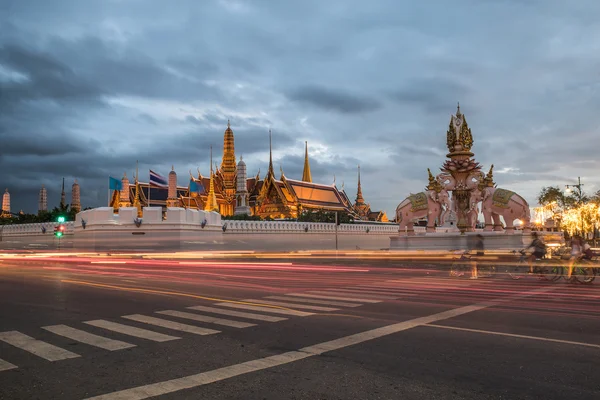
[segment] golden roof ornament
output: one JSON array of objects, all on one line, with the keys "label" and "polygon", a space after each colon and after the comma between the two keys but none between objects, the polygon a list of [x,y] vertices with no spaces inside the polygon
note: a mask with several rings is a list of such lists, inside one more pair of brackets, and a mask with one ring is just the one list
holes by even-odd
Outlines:
[{"label": "golden roof ornament", "polygon": [[434,177],[429,168],[426,170],[428,171],[429,179],[429,183],[427,187],[427,190],[433,190],[437,192],[439,192],[442,190],[442,186],[441,185]]},{"label": "golden roof ornament", "polygon": [[488,187],[494,187],[495,185],[495,183],[493,179],[493,171],[494,165],[492,164],[488,173],[484,179],[484,181]]},{"label": "golden roof ornament", "polygon": [[456,114],[451,116],[449,127],[447,133],[447,145],[450,152],[447,157],[454,155],[465,155],[470,157],[474,155],[470,151],[473,144],[473,139],[471,130],[468,126],[465,115],[461,113],[459,104],[458,103]]}]

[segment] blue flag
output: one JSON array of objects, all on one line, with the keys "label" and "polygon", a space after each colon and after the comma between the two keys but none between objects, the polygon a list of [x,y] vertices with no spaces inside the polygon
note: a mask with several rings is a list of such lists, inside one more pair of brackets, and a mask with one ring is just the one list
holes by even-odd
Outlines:
[{"label": "blue flag", "polygon": [[121,180],[116,179],[112,177],[109,177],[109,189],[112,190],[122,190],[122,184]]},{"label": "blue flag", "polygon": [[198,193],[199,189],[197,184],[194,180],[190,180],[189,187],[190,193],[193,192]]}]

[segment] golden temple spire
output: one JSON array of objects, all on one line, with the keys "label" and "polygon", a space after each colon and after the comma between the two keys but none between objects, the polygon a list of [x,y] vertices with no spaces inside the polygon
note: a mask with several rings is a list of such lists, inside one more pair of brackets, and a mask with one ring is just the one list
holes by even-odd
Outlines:
[{"label": "golden temple spire", "polygon": [[358,204],[364,204],[364,200],[362,192],[361,182],[360,171],[360,165],[358,165],[358,182],[357,195],[355,203]]},{"label": "golden temple spire", "polygon": [[302,181],[312,183],[312,179],[309,162],[308,153],[307,141],[305,141],[305,155],[303,173],[302,177]]},{"label": "golden temple spire", "polygon": [[142,205],[140,199],[140,188],[138,176],[139,174],[139,163],[136,159],[136,164],[135,185],[135,192],[133,206],[137,208],[138,212],[137,211],[138,217],[142,217],[143,214],[142,209]]},{"label": "golden temple spire", "polygon": [[209,191],[204,210],[209,212],[214,211],[218,213],[219,209],[214,189],[213,169],[212,158],[212,144],[210,147],[210,170]]},{"label": "golden temple spire", "polygon": [[235,195],[236,187],[237,163],[236,163],[234,139],[234,133],[231,127],[230,120],[228,120],[226,129],[224,133],[223,150],[223,155],[220,167],[217,167],[217,171],[221,172],[226,197],[232,197]]},{"label": "golden temple spire", "polygon": [[272,175],[270,176],[274,176],[274,173],[272,159],[272,133],[270,128],[269,131],[269,165],[268,169],[267,176]]}]

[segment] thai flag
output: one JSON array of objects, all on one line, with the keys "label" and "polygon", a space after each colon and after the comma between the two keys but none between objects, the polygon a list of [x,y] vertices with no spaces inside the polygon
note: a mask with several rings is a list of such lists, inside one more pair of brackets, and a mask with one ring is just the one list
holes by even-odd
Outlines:
[{"label": "thai flag", "polygon": [[150,177],[149,182],[150,186],[161,188],[168,188],[168,183],[166,178],[162,176],[151,170],[149,171]]}]

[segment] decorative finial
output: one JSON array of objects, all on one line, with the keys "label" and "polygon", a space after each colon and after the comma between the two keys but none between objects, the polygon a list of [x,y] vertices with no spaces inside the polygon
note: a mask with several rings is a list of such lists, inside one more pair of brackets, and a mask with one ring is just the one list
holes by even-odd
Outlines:
[{"label": "decorative finial", "polygon": [[230,121],[228,118],[227,127],[228,128],[230,128]]},{"label": "decorative finial", "polygon": [[243,161],[243,155],[240,155],[240,161]]},{"label": "decorative finial", "polygon": [[457,116],[461,115],[460,108],[460,104],[461,103],[457,102],[457,110],[456,114]]},{"label": "decorative finial", "polygon": [[428,173],[428,177],[429,183],[427,187],[427,190],[433,190],[437,192],[440,192],[442,188],[441,184],[435,179],[431,172],[429,168],[427,169]]},{"label": "decorative finial", "polygon": [[336,176],[334,172],[333,177],[333,183],[335,186],[336,182]]},{"label": "decorative finial", "polygon": [[174,171],[174,165],[172,165],[172,171]]}]

